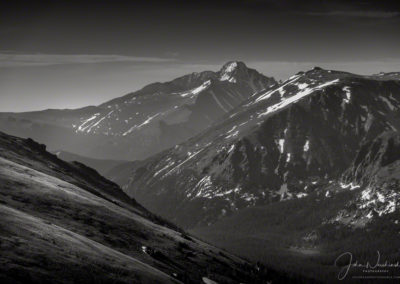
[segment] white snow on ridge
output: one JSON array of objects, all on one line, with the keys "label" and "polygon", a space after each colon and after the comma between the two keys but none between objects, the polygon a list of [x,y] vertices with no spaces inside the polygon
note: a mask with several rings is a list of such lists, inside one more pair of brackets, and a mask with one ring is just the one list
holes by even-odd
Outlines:
[{"label": "white snow on ridge", "polygon": [[235,78],[233,77],[231,77],[228,81],[232,83],[236,83],[237,82]]},{"label": "white snow on ridge", "polygon": [[143,122],[141,124],[132,126],[132,127],[121,135],[125,136],[133,131],[137,129],[139,129],[150,122],[152,120],[156,117],[160,115],[160,113],[156,113],[155,115],[149,117]]},{"label": "white snow on ridge", "polygon": [[344,189],[350,188],[350,190],[353,190],[361,187],[360,185],[356,185],[352,183],[347,184],[341,183],[340,184],[341,188]]},{"label": "white snow on ridge", "polygon": [[232,144],[230,148],[227,152],[228,154],[232,152],[234,150],[235,146],[235,144]]},{"label": "white snow on ridge", "polygon": [[155,115],[148,117],[149,118],[144,121],[144,122],[137,126],[139,128],[143,127],[142,126],[147,124],[153,119],[159,115],[160,115],[160,113],[156,113]]},{"label": "white snow on ridge", "polygon": [[[231,73],[235,70],[237,66],[237,62],[233,62],[231,63],[224,68],[222,75],[221,73],[220,81],[224,81],[229,80],[231,82],[230,80],[232,79],[231,77]],[[236,80],[234,79],[235,81],[233,82],[236,82]]]},{"label": "white snow on ridge", "polygon": [[300,77],[300,75],[294,74],[296,75],[292,75],[291,78],[290,76],[288,80],[292,80],[298,77]]},{"label": "white snow on ridge", "polygon": [[303,192],[301,192],[297,194],[296,195],[297,198],[302,198],[308,196],[308,194]]},{"label": "white snow on ridge", "polygon": [[392,213],[396,210],[398,197],[398,193],[392,190],[383,194],[380,192],[373,189],[369,187],[361,192],[360,202],[357,206],[361,209],[372,209],[365,218],[371,219],[373,216],[372,212],[375,211],[380,216]]},{"label": "white snow on ridge", "polygon": [[[205,194],[207,190],[213,186],[211,179],[212,178],[208,175],[206,175],[198,182],[194,188],[194,192],[197,190],[196,196],[194,197],[206,197]],[[190,194],[188,197],[189,197],[192,195]]]},{"label": "white snow on ridge", "polygon": [[155,177],[161,173],[162,172],[166,170],[170,167],[174,165],[175,163],[175,161],[170,161],[168,164],[161,169],[156,172],[153,176],[154,177]]},{"label": "white snow on ridge", "polygon": [[238,136],[239,132],[237,129],[236,131],[226,136],[225,139],[228,139]]},{"label": "white snow on ridge", "polygon": [[205,148],[202,149],[196,152],[192,153],[190,153],[187,159],[186,159],[182,162],[176,166],[166,173],[163,177],[164,177],[168,175],[176,170],[184,164],[190,160],[204,150]]},{"label": "white snow on ridge", "polygon": [[368,188],[366,189],[361,192],[361,200],[369,200],[371,197],[371,188]]},{"label": "white snow on ridge", "polygon": [[327,82],[323,84],[311,88],[307,88],[302,91],[298,92],[297,94],[285,99],[278,103],[267,108],[268,109],[264,112],[259,114],[258,116],[259,118],[268,114],[276,111],[296,102],[304,97],[305,97],[311,94],[316,90],[320,90],[328,86],[335,84],[339,82],[339,79],[335,79],[335,80]]},{"label": "white snow on ridge", "polygon": [[351,95],[350,87],[346,86],[341,89],[345,92],[346,98],[344,98],[342,104],[342,108],[346,105],[344,104],[348,104],[350,103]]},{"label": "white snow on ridge", "polygon": [[207,81],[206,81],[201,85],[200,86],[193,89],[187,92],[180,94],[181,97],[193,96],[196,95],[205,90],[211,85],[211,81],[209,80]]},{"label": "white snow on ridge", "polygon": [[298,88],[301,90],[302,90],[308,87],[309,85],[306,83],[299,83],[301,84],[297,84]]},{"label": "white snow on ridge", "polygon": [[245,106],[249,106],[256,103],[260,101],[269,99],[275,92],[278,92],[276,91],[278,90],[274,89],[272,90],[271,90],[260,96],[253,102],[251,102],[245,105]]},{"label": "white snow on ridge", "polygon": [[[89,126],[91,125],[89,124],[88,123],[91,121],[97,118],[97,116],[101,113],[97,113],[95,114],[91,117],[83,122],[78,128],[78,131],[83,131]],[[86,125],[87,123],[88,125]]]},{"label": "white snow on ridge", "polygon": [[202,277],[202,279],[203,283],[208,284],[218,284],[218,283],[206,277]]},{"label": "white snow on ridge", "polygon": [[234,130],[238,127],[236,125],[231,128],[233,129],[231,129],[226,133],[228,134],[225,138],[225,139],[229,139],[233,137],[236,137],[239,133],[239,132],[237,129],[236,131]]},{"label": "white snow on ridge", "polygon": [[309,140],[307,140],[303,147],[304,152],[307,152],[309,149]]},{"label": "white snow on ridge", "polygon": [[112,111],[111,111],[106,115],[99,120],[95,123],[90,126],[87,131],[88,133],[92,131],[90,130],[94,129],[92,128],[98,125],[105,119],[111,115],[114,111],[113,109]]},{"label": "white snow on ridge", "polygon": [[278,141],[279,145],[279,150],[281,154],[285,151],[284,150],[285,139],[279,139],[279,143]]},{"label": "white snow on ridge", "polygon": [[235,124],[227,133],[228,134],[234,131],[237,127]]},{"label": "white snow on ridge", "polygon": [[[263,100],[269,99],[271,96],[273,94],[278,91],[282,96],[284,92],[284,87],[288,85],[289,84],[293,83],[298,80],[300,76],[299,75],[295,75],[295,76],[290,77],[288,81],[278,88],[276,89],[271,90],[268,92],[262,95],[255,100],[254,103],[256,103]],[[298,84],[301,85],[303,84]]]}]

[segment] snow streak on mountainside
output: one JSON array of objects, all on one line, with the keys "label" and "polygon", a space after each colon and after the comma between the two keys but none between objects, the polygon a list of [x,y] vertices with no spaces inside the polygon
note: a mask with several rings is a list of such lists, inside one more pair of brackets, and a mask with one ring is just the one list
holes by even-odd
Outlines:
[{"label": "snow streak on mountainside", "polygon": [[186,227],[212,223],[217,219],[241,208],[294,198],[301,198],[322,187],[335,183],[339,184],[340,175],[348,168],[355,157],[362,141],[375,137],[385,130],[397,130],[400,126],[400,119],[398,110],[400,106],[400,82],[396,76],[379,74],[374,76],[360,76],[348,73],[315,68],[307,72],[301,72],[275,88],[255,94],[229,114],[227,118],[211,127],[205,132],[174,148],[148,159],[131,174],[129,183],[122,185],[125,191],[139,200],[154,211]]},{"label": "snow streak on mountainside", "polygon": [[340,184],[343,189],[358,190],[356,198],[348,201],[340,212],[329,222],[336,223],[336,222],[357,227],[362,227],[373,220],[376,217],[380,217],[395,212],[400,207],[400,196],[398,191],[400,184],[400,136],[398,131],[387,131],[373,139],[365,140],[352,164],[343,176]]},{"label": "snow streak on mountainside", "polygon": [[208,71],[190,74],[165,83],[157,83],[151,84],[138,91],[110,101],[95,107],[89,107],[77,110],[50,110],[38,112],[15,114],[0,114],[0,129],[16,135],[32,137],[56,149],[61,149],[93,158],[120,159],[140,159],[182,142],[203,130],[256,93],[268,89],[276,83],[275,79],[266,77],[254,70],[249,68],[242,62],[228,62],[217,72]]},{"label": "snow streak on mountainside", "polygon": [[[264,77],[255,71],[247,68],[242,62],[228,62],[218,73],[210,72],[195,73],[177,79],[171,82],[164,84],[157,83],[146,87],[142,90],[111,101],[99,106],[101,113],[96,113],[87,118],[81,118],[80,125],[74,125],[75,131],[88,133],[92,132],[107,135],[125,136],[134,134],[134,132],[162,121],[168,125],[186,122],[193,116],[199,117],[203,116],[207,125],[223,113],[231,110],[251,95],[267,88],[275,83],[273,80]],[[204,108],[207,106],[217,108],[212,111]]]}]

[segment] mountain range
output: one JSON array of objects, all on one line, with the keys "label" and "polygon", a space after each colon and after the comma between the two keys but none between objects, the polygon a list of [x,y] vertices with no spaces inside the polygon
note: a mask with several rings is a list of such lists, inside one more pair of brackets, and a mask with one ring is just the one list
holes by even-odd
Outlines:
[{"label": "mountain range", "polygon": [[[306,72],[301,72],[269,90],[255,94],[206,130],[183,143],[131,166],[129,175],[119,181],[123,189],[149,209],[174,222],[216,245],[254,260],[260,260],[270,267],[328,282],[336,283],[340,266],[336,262],[337,257],[347,251],[354,253],[358,261],[366,263],[376,259],[378,254],[384,255],[386,261],[396,263],[400,256],[398,252],[399,206],[398,190],[400,183],[399,167],[400,73],[385,73],[369,76],[363,76],[339,71],[325,70],[317,67]],[[354,269],[346,279],[352,283],[352,277],[362,274],[361,269]],[[388,274],[399,275],[395,268],[390,268]]]},{"label": "mountain range", "polygon": [[83,156],[100,159],[129,160],[143,159],[183,141],[203,130],[257,92],[264,91],[278,83],[272,78],[266,77],[255,70],[248,68],[243,62],[228,62],[217,72],[207,71],[189,74],[168,82],[151,84],[137,91],[109,101],[97,106],[92,106],[71,110],[59,110],[51,109],[43,111],[20,113],[1,113],[0,118],[0,129],[10,134],[22,137],[30,137],[44,143],[52,150],[60,149]]},{"label": "mountain range", "polygon": [[[174,230],[178,230],[174,224],[211,243],[254,261],[260,261],[275,270],[325,282],[336,282],[338,270],[346,263],[336,263],[336,257],[346,251],[351,251],[364,263],[376,258],[377,250],[390,262],[395,262],[400,256],[397,248],[400,244],[397,238],[400,220],[398,190],[400,183],[400,73],[382,73],[366,76],[316,67],[305,72],[300,72],[280,83],[237,61],[227,62],[218,72],[208,71],[190,74],[169,82],[151,84],[138,91],[96,106],[73,110],[49,110],[26,113],[0,113],[0,129],[14,135],[32,138],[48,145],[53,151],[52,159],[78,160],[93,167],[110,181],[80,163],[72,163],[84,171],[80,174],[112,185],[120,198],[133,203],[146,218]],[[214,280],[223,284],[222,275],[215,275]],[[19,149],[31,141],[17,142]],[[194,281],[203,279],[197,273]],[[396,274],[395,268],[391,268],[389,273]],[[183,271],[176,272],[161,270],[182,275]],[[361,271],[356,269],[351,272],[355,275]]]},{"label": "mountain range", "polygon": [[385,74],[377,76],[360,76],[348,73],[314,68],[313,70],[299,73],[276,87],[253,96],[232,111],[227,118],[221,120],[202,133],[183,143],[141,162],[140,166],[131,173],[128,183],[122,185],[125,191],[136,198],[148,208],[186,228],[190,228],[211,224],[220,218],[247,207],[264,205],[290,199],[301,199],[313,192],[334,185],[346,188],[358,186],[359,182],[352,182],[342,176],[355,161],[362,144],[373,139],[385,131],[397,131],[400,125],[400,82],[398,78]]}]

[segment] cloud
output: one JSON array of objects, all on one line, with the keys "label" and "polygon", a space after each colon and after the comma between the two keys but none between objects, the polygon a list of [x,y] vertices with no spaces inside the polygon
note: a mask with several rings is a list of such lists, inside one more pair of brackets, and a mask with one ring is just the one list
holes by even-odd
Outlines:
[{"label": "cloud", "polygon": [[323,16],[342,17],[348,17],[369,18],[391,18],[395,17],[400,16],[400,12],[375,11],[332,11],[328,12],[310,12],[304,13],[304,14],[312,16]]},{"label": "cloud", "polygon": [[36,66],[46,66],[68,64],[83,64],[106,63],[129,62],[151,63],[174,62],[178,60],[174,58],[146,57],[126,56],[122,55],[86,54],[19,54],[3,52],[0,52],[0,67],[13,67]]}]

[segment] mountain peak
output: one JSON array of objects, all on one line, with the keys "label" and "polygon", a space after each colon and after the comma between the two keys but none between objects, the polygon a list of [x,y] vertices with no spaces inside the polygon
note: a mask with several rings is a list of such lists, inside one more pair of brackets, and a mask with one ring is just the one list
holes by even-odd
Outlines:
[{"label": "mountain peak", "polygon": [[238,72],[247,70],[247,66],[242,62],[238,61],[230,61],[224,64],[219,72],[219,80],[222,81],[236,82],[236,80],[234,77],[234,75]]},{"label": "mountain peak", "polygon": [[244,62],[240,61],[229,61],[225,63],[220,70],[220,72],[231,72],[237,69],[247,69],[247,67]]}]

